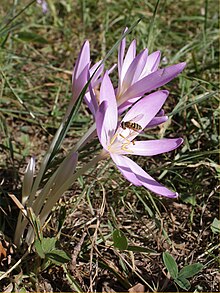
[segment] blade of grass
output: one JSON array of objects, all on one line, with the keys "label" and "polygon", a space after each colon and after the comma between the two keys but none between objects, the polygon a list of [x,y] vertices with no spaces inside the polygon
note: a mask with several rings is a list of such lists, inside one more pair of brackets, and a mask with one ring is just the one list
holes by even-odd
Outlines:
[{"label": "blade of grass", "polygon": [[72,110],[66,121],[61,123],[61,124],[56,133],[46,154],[41,165],[41,167],[37,176],[35,180],[33,188],[30,197],[30,202],[33,201],[33,198],[35,195],[49,162],[51,162],[51,161],[59,149],[60,146],[63,141],[66,134],[69,128],[71,123],[76,116],[78,112],[84,96],[89,85],[93,77],[101,65],[107,60],[117,47],[123,38],[132,31],[135,26],[142,20],[140,19],[134,22],[134,23],[119,39],[110,50],[94,72],[92,76],[90,78],[80,94],[76,104],[72,109]]},{"label": "blade of grass", "polygon": [[22,9],[13,17],[7,22],[6,23],[1,29],[0,27],[0,36],[4,34],[6,30],[7,27],[16,19],[26,10],[34,3],[36,3],[36,0],[33,0],[30,2]]}]

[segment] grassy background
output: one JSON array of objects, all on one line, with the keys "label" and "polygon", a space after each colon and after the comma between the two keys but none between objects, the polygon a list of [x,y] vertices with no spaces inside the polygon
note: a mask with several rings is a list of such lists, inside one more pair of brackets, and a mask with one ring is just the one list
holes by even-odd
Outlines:
[{"label": "grassy background", "polygon": [[[19,199],[21,192],[21,184],[25,167],[29,157],[34,155],[39,164],[62,118],[71,95],[71,70],[84,39],[89,39],[91,47],[91,56],[93,63],[103,58],[120,36],[123,29],[142,17],[141,21],[127,38],[128,40],[137,39],[138,50],[148,47],[150,51],[161,50],[163,59],[161,66],[187,61],[187,66],[182,75],[163,87],[171,92],[165,108],[171,119],[166,124],[145,134],[145,138],[183,137],[185,142],[179,150],[152,158],[134,158],[139,164],[162,183],[178,191],[182,196],[177,200],[162,199],[151,194],[145,189],[131,186],[118,172],[111,162],[102,162],[86,176],[80,179],[58,204],[44,230],[44,235],[48,237],[57,236],[63,250],[69,253],[75,260],[72,265],[59,266],[43,269],[42,263],[35,253],[31,253],[1,283],[0,290],[51,291],[71,291],[76,282],[83,291],[126,291],[138,283],[145,285],[145,290],[170,291],[182,290],[168,277],[162,258],[162,252],[167,250],[175,259],[180,269],[187,264],[201,262],[205,268],[190,281],[192,291],[218,291],[217,234],[212,233],[211,224],[218,213],[217,180],[219,169],[217,164],[218,132],[218,63],[219,45],[218,14],[216,1],[158,1],[135,1],[56,1],[48,0],[49,14],[43,15],[40,7],[34,3],[12,22],[8,23],[29,1],[8,1],[2,0],[0,36],[1,45],[0,52],[1,81],[0,96],[0,149],[1,194],[0,201],[1,207],[0,222],[2,243],[7,249],[7,257],[2,260],[2,271],[6,271],[23,255],[25,250],[14,248],[12,242],[18,210],[10,200],[7,193],[14,193]],[[92,118],[86,106],[82,105],[77,120],[73,123],[62,148],[62,155],[65,155],[78,138],[88,129],[92,122]],[[153,249],[154,253],[120,251],[112,246],[112,231],[117,228],[122,230],[126,236],[130,245]],[[117,51],[106,62],[107,69],[117,61]],[[95,152],[96,146],[92,145],[81,153],[86,156]],[[61,233],[58,233],[58,222],[62,223],[61,214],[65,210],[66,214]]]}]

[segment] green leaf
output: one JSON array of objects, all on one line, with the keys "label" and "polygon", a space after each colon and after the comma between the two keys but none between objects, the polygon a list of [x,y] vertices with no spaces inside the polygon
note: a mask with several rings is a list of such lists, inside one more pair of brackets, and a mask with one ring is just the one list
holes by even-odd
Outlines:
[{"label": "green leaf", "polygon": [[56,249],[56,245],[57,239],[53,237],[54,238],[43,238],[41,242],[42,244],[42,248],[45,254],[48,253],[49,253],[55,249]]},{"label": "green leaf", "polygon": [[35,33],[29,32],[25,31],[27,32],[21,32],[17,33],[17,37],[23,41],[27,42],[31,42],[43,44],[47,44],[49,43],[46,39],[39,35]]},{"label": "green leaf", "polygon": [[46,254],[51,252],[55,250],[56,249],[56,245],[57,239],[55,238],[45,238],[41,239],[36,239],[34,243],[34,244],[36,251],[40,257],[44,259]]},{"label": "green leaf", "polygon": [[215,218],[212,223],[211,225],[211,229],[213,233],[219,233],[220,231],[220,220],[219,220],[216,218]]},{"label": "green leaf", "polygon": [[60,233],[61,228],[62,229],[66,216],[66,209],[63,205],[60,210],[58,221],[58,230]]},{"label": "green leaf", "polygon": [[182,199],[184,203],[188,203],[192,205],[192,206],[196,206],[196,196],[192,195],[186,195],[180,198]]},{"label": "green leaf", "polygon": [[40,256],[40,258],[44,259],[45,258],[45,254],[42,248],[42,245],[40,240],[38,239],[36,239],[34,243],[34,246],[38,255]]},{"label": "green leaf", "polygon": [[195,264],[188,265],[181,269],[179,273],[178,278],[189,278],[193,276],[203,269],[203,265],[200,263],[193,263]]},{"label": "green leaf", "polygon": [[179,278],[174,280],[177,285],[183,289],[188,290],[189,290],[191,286],[189,281],[188,280],[184,278],[181,278],[177,277]]},{"label": "green leaf", "polygon": [[129,245],[127,246],[127,250],[135,252],[139,252],[150,253],[156,253],[156,251],[154,250],[139,246],[135,246]]},{"label": "green leaf", "polygon": [[164,252],[163,255],[163,261],[168,271],[173,279],[176,279],[178,275],[178,269],[177,264],[175,260],[168,252]]},{"label": "green leaf", "polygon": [[33,227],[34,232],[36,236],[36,239],[39,239],[41,241],[43,238],[42,229],[40,221],[39,216],[37,217],[33,211],[33,209],[31,208],[27,208],[28,213],[28,217]]},{"label": "green leaf", "polygon": [[68,256],[66,252],[62,250],[56,249],[51,252],[46,254],[46,255],[48,258],[49,259],[55,264],[60,265],[58,264],[63,264],[70,261],[71,260],[70,256]]},{"label": "green leaf", "polygon": [[117,229],[118,230],[114,230],[113,234],[113,238],[114,246],[115,247],[121,250],[123,250],[127,249],[128,245],[128,242],[126,237],[123,232]]}]

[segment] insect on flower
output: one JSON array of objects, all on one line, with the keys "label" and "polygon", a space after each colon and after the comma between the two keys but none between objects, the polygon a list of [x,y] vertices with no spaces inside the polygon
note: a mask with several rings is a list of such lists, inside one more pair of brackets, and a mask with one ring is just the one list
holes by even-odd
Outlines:
[{"label": "insect on flower", "polygon": [[138,131],[142,130],[142,126],[139,124],[137,122],[142,119],[144,115],[142,114],[140,114],[138,115],[131,120],[126,121],[122,121],[121,124],[121,126],[123,130],[128,129],[132,131],[140,132]]},{"label": "insect on flower", "polygon": [[[137,116],[133,119],[128,121],[122,121],[121,123],[121,127],[124,131],[128,130],[130,132],[126,135],[130,136],[131,132],[138,132],[142,130],[142,126],[135,122],[138,122],[142,117],[143,119],[143,114]],[[120,136],[126,140],[127,140],[128,144],[131,142],[131,141],[126,138],[121,132],[120,135]],[[135,144],[133,140],[132,142],[134,144]]]},{"label": "insect on flower", "polygon": [[98,137],[103,147],[102,155],[105,159],[109,154],[119,170],[128,181],[137,186],[143,186],[155,193],[167,197],[174,198],[178,197],[178,193],[171,191],[159,183],[154,179],[144,170],[126,155],[150,156],[149,157],[176,149],[183,141],[183,139],[179,138],[152,140],[140,140],[133,142],[134,139],[138,136],[140,131],[138,131],[128,128],[123,129],[122,126],[127,126],[121,122],[135,123],[141,126],[141,132],[149,124],[160,111],[168,96],[169,92],[164,90],[154,92],[136,102],[128,111],[119,123],[118,110],[118,106],[115,95],[115,91],[107,71],[103,78],[100,90],[100,102],[99,107],[96,113],[96,124]]},{"label": "insect on flower", "polygon": [[142,127],[138,124],[132,121],[122,121],[121,123],[121,127],[125,130],[126,128],[130,129],[134,131],[138,131],[142,129]]}]

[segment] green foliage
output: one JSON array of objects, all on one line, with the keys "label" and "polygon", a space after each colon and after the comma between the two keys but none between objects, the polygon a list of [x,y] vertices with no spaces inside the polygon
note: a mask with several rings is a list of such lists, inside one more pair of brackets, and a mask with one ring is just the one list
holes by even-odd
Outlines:
[{"label": "green foliage", "polygon": [[35,33],[26,31],[22,31],[24,32],[18,32],[17,37],[19,39],[26,42],[36,43],[43,44],[48,44],[48,41],[43,37]]},{"label": "green foliage", "polygon": [[191,286],[189,281],[186,279],[182,277],[181,277],[174,279],[175,283],[181,288],[185,290],[189,290]]},{"label": "green foliage", "polygon": [[163,255],[163,261],[172,278],[175,279],[177,278],[178,274],[178,269],[177,264],[173,257],[167,252],[164,252]]},{"label": "green foliage", "polygon": [[180,278],[190,278],[192,277],[203,269],[203,265],[200,263],[193,263],[195,264],[188,265],[182,268],[179,273],[178,276]]},{"label": "green foliage", "polygon": [[213,233],[220,233],[220,220],[219,220],[216,218],[215,218],[212,223],[211,225],[211,229]]},{"label": "green foliage", "polygon": [[123,231],[117,229],[113,231],[113,243],[114,247],[119,249],[121,250],[125,250],[134,252],[145,253],[150,253],[152,254],[157,252],[155,250],[140,246],[136,245],[128,245],[128,240]]},{"label": "green foliage", "polygon": [[196,263],[189,265],[184,266],[179,272],[177,264],[175,260],[168,252],[164,252],[163,255],[163,261],[170,275],[176,284],[180,287],[185,290],[189,290],[191,286],[189,281],[186,279],[192,277],[198,273],[203,269],[203,265],[200,263]]},{"label": "green foliage", "polygon": [[122,250],[123,250],[127,249],[128,245],[128,241],[124,233],[121,231],[117,229],[118,230],[114,230],[113,234],[113,238],[114,246],[119,249]]},{"label": "green foliage", "polygon": [[60,265],[70,261],[71,259],[67,254],[67,253],[62,250],[58,249],[57,248],[57,239],[55,238],[44,238],[40,240],[38,239],[36,239],[34,243],[34,246],[39,257],[43,259],[44,261],[42,268],[45,269],[50,265],[53,264]]}]

